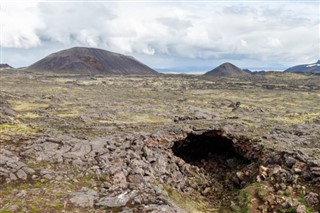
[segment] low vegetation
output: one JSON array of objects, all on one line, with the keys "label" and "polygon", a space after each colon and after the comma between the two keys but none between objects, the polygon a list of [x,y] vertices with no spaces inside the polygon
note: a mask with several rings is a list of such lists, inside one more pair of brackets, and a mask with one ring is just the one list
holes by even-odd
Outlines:
[{"label": "low vegetation", "polygon": [[[118,212],[133,209],[139,212],[163,209],[167,211],[178,209],[188,212],[265,212],[271,205],[274,212],[295,212],[299,206],[307,212],[320,211],[313,191],[317,195],[320,191],[318,172],[320,155],[320,119],[319,106],[320,78],[316,76],[301,75],[292,73],[272,73],[232,78],[226,78],[180,75],[126,76],[93,76],[61,75],[21,70],[17,72],[1,71],[0,112],[0,156],[7,161],[0,165],[0,212],[37,212],[41,211],[56,212],[87,212],[91,209]],[[223,137],[227,137],[235,150],[230,158],[212,157],[213,153],[207,153],[198,162],[188,161],[188,150],[179,156],[171,150],[175,141],[186,141],[189,133],[209,130],[225,129]],[[235,163],[235,155],[242,155],[240,159],[249,153],[257,157],[249,162]],[[293,177],[289,181],[280,179],[282,174],[287,174],[286,178]],[[288,162],[289,157],[295,158],[292,162]],[[295,176],[299,177],[296,182],[292,182]],[[211,156],[209,162],[205,156]],[[221,181],[223,176],[228,181]],[[238,168],[231,171],[232,166]]]}]

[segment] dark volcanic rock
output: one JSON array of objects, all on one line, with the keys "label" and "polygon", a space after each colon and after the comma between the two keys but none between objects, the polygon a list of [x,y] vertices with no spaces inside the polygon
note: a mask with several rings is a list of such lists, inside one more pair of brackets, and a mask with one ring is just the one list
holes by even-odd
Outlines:
[{"label": "dark volcanic rock", "polygon": [[12,123],[12,118],[16,116],[16,115],[15,111],[11,109],[10,105],[6,100],[5,96],[1,95],[0,96],[0,124],[5,123]]},{"label": "dark volcanic rock", "polygon": [[308,72],[315,73],[320,73],[320,61],[319,59],[316,63],[308,64],[299,65],[291,67],[285,70],[285,72],[291,72],[304,73]]},{"label": "dark volcanic rock", "polygon": [[29,66],[28,69],[43,71],[49,71],[66,73],[87,74],[156,74],[157,72],[133,58],[133,57],[111,52],[104,50],[95,48],[76,47],[60,51],[52,54]]},{"label": "dark volcanic rock", "polygon": [[240,68],[230,63],[225,63],[208,72],[203,75],[210,76],[222,77],[235,76],[245,76],[250,75],[250,73],[246,71],[241,70]]}]

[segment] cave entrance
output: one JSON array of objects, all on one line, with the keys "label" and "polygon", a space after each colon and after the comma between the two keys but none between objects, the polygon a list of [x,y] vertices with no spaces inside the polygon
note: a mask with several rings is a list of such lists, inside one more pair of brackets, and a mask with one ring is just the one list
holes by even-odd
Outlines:
[{"label": "cave entrance", "polygon": [[[247,165],[251,164],[251,160],[244,158],[241,154],[240,147],[236,147],[233,141],[233,139],[223,135],[223,132],[219,130],[211,130],[200,134],[196,134],[190,133],[185,139],[178,141],[174,142],[172,149],[173,153],[177,156],[181,158],[187,163],[191,164],[204,169],[206,173],[212,176],[217,180],[226,181],[228,174],[243,170]],[[227,181],[228,188],[230,183],[231,182]],[[233,182],[235,181],[229,180]]]}]

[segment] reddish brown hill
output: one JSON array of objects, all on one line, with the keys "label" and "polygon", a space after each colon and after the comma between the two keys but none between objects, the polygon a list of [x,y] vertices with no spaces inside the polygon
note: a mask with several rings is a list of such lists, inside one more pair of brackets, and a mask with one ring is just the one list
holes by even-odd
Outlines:
[{"label": "reddish brown hill", "polygon": [[49,71],[65,73],[88,74],[140,74],[145,75],[158,73],[146,65],[138,61],[133,57],[111,52],[104,50],[95,48],[75,47],[69,49],[63,50],[52,54],[44,58],[28,67],[28,69],[43,71]]}]

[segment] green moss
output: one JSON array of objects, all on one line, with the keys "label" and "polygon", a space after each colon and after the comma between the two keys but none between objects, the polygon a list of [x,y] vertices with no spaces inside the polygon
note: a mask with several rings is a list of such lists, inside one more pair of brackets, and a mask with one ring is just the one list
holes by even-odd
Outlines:
[{"label": "green moss", "polygon": [[127,124],[146,123],[157,123],[172,122],[172,120],[168,118],[154,115],[147,114],[143,114],[127,113],[128,114],[123,113],[119,115],[118,115],[116,119],[112,119],[108,120],[100,119],[98,121],[99,123],[114,124]]},{"label": "green moss", "polygon": [[35,205],[31,204],[29,204],[28,207],[28,211],[32,213],[35,213],[40,211],[40,209],[38,209]]},{"label": "green moss", "polygon": [[[240,190],[233,193],[235,196],[233,200],[235,204],[232,208],[232,212],[248,213],[249,212],[254,211],[252,210],[258,206],[254,206],[258,204],[254,203],[251,203],[254,197],[256,201],[267,196],[270,191],[268,187],[261,183],[255,182]],[[227,207],[222,207],[224,211],[228,211],[224,209],[230,209]]]},{"label": "green moss", "polygon": [[[14,205],[20,208],[26,208],[30,212],[43,212],[41,211],[52,212],[52,210],[61,212],[64,208],[64,206],[61,202],[61,198],[64,199],[67,194],[72,191],[75,191],[76,185],[70,185],[63,182],[57,183],[44,182],[38,181],[33,181],[26,183],[6,183],[2,184],[0,188],[1,194],[0,205],[4,205],[3,209],[0,208],[0,213],[1,209],[4,213],[7,207]],[[17,196],[11,192],[15,189],[18,190],[26,190],[27,194],[23,199],[16,197]]]},{"label": "green moss", "polygon": [[249,193],[243,190],[241,190],[238,197],[239,208],[239,212],[244,213],[248,213],[250,208],[250,203],[251,197]]},{"label": "green moss", "polygon": [[109,175],[107,173],[103,173],[99,175],[95,174],[90,174],[83,177],[78,180],[78,186],[81,186],[90,187],[92,182],[90,181],[92,180],[96,181],[96,183],[99,188],[100,184],[102,184],[109,179]]},{"label": "green moss", "polygon": [[19,117],[24,118],[31,119],[43,117],[39,115],[39,114],[31,112],[26,112],[28,113],[25,113],[19,116]]},{"label": "green moss", "polygon": [[0,213],[10,213],[13,212],[5,209],[0,209]]},{"label": "green moss", "polygon": [[33,187],[39,188],[47,185],[47,182],[45,182],[37,181],[33,183]]},{"label": "green moss", "polygon": [[293,207],[285,208],[281,206],[277,206],[275,209],[276,212],[283,213],[296,213],[296,207]]},{"label": "green moss", "polygon": [[47,167],[52,165],[52,163],[49,163],[51,162],[40,160],[42,161],[36,161],[32,160],[28,162],[27,161],[26,165],[32,168],[36,169],[47,168]]},{"label": "green moss", "polygon": [[60,110],[56,112],[56,115],[59,117],[63,117],[61,118],[66,117],[76,117],[80,115],[80,113],[78,111],[74,110],[70,110],[64,109],[66,110]]},{"label": "green moss", "polygon": [[28,111],[37,109],[41,108],[45,108],[49,106],[48,104],[42,103],[33,103],[22,101],[17,101],[12,104],[12,108],[17,111]]},{"label": "green moss", "polygon": [[176,191],[175,189],[168,185],[164,185],[164,188],[168,194],[168,198],[173,201],[176,205],[185,210],[188,212],[195,212],[193,213],[200,212],[217,212],[217,209],[210,208],[210,206],[199,196],[201,195],[188,195],[181,192]]},{"label": "green moss", "polygon": [[316,212],[313,207],[305,203],[305,198],[304,200],[305,195],[304,191],[298,191],[298,199],[299,203],[306,206],[306,212],[309,213],[314,213]]},{"label": "green moss", "polygon": [[52,209],[62,211],[64,208],[64,204],[60,203],[55,203],[50,205],[50,209]]},{"label": "green moss", "polygon": [[4,123],[0,124],[0,132],[1,132],[0,136],[0,140],[11,140],[11,137],[19,135],[20,136],[27,136],[32,135],[40,131],[39,130],[39,129],[31,127],[31,126],[18,121],[16,123],[12,124]]},{"label": "green moss", "polygon": [[15,123],[17,124],[12,124],[4,123],[0,124],[0,129],[2,133],[18,133],[16,134],[23,133],[31,133],[35,132],[35,129],[31,128],[29,125],[19,122]]},{"label": "green moss", "polygon": [[269,193],[269,189],[268,191],[265,187],[259,187],[256,191],[259,198],[261,199],[265,198],[268,194]]}]

